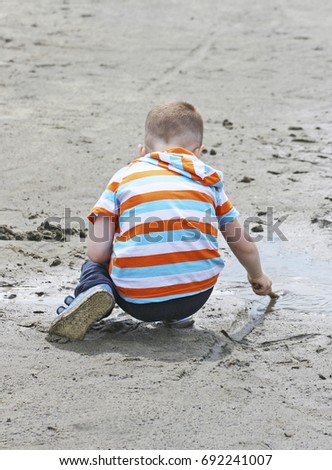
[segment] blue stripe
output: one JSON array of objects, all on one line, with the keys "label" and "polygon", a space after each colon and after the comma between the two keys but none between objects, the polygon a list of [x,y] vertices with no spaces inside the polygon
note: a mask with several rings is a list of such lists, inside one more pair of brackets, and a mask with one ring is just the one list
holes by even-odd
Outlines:
[{"label": "blue stripe", "polygon": [[101,198],[103,198],[109,200],[113,202],[115,201],[116,197],[116,193],[110,190],[107,189],[102,193]]},{"label": "blue stripe", "polygon": [[170,264],[154,266],[134,268],[120,268],[113,266],[112,269],[112,274],[118,278],[142,278],[157,277],[171,275],[181,275],[194,272],[199,272],[207,270],[219,265],[220,267],[224,267],[224,260],[220,257],[211,259]]},{"label": "blue stripe", "polygon": [[182,161],[181,157],[177,156],[178,155],[168,153],[169,159],[170,159],[170,163],[171,165],[182,173],[183,169]]},{"label": "blue stripe", "polygon": [[218,217],[219,225],[224,225],[232,221],[238,217],[239,216],[239,212],[234,208],[232,208],[229,212],[224,215],[220,217]]},{"label": "blue stripe", "polygon": [[[193,210],[202,212],[202,219],[207,211],[215,215],[214,207],[210,203],[202,201],[197,201],[188,199],[182,200],[163,199],[163,200],[154,201],[142,203],[135,206],[127,210],[122,213],[119,219],[119,223],[128,222],[128,219],[142,214],[149,213],[154,214],[153,217],[157,220],[161,220],[158,216],[159,211],[166,210],[170,209],[174,211],[174,216],[176,216],[178,211],[184,211]],[[151,222],[153,219],[151,216]]]}]

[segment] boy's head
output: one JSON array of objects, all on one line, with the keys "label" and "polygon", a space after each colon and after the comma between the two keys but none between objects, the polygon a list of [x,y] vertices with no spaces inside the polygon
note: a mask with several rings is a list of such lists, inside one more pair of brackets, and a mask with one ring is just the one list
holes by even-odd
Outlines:
[{"label": "boy's head", "polygon": [[169,102],[171,103],[161,104],[156,106],[151,109],[147,116],[145,126],[145,146],[139,146],[140,155],[153,151],[161,151],[173,147],[182,147],[187,149],[199,156],[202,150],[203,128],[203,121],[201,116],[194,106],[186,102]]}]

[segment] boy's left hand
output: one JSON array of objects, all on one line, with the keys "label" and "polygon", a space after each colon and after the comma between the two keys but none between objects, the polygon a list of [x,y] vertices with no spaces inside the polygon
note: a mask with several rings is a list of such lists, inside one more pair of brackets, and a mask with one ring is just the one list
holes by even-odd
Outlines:
[{"label": "boy's left hand", "polygon": [[254,292],[258,295],[268,295],[271,293],[272,289],[272,280],[267,274],[263,273],[260,277],[253,278],[248,275],[248,280],[251,285]]}]

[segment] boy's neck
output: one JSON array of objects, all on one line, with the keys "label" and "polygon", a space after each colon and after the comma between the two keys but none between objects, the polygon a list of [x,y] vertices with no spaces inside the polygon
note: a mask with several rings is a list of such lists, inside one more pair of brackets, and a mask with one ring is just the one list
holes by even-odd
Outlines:
[{"label": "boy's neck", "polygon": [[202,145],[198,146],[194,144],[186,146],[180,145],[176,142],[172,142],[166,143],[161,141],[154,144],[152,149],[147,146],[139,146],[140,154],[142,156],[147,153],[156,152],[171,151],[175,153],[187,153],[195,156],[199,158],[204,147]]},{"label": "boy's neck", "polygon": [[198,158],[200,158],[204,146],[194,146],[195,144],[192,145],[187,147],[177,146],[173,147],[169,146],[167,148],[168,151],[172,151],[175,153],[188,153],[188,154],[196,156]]}]

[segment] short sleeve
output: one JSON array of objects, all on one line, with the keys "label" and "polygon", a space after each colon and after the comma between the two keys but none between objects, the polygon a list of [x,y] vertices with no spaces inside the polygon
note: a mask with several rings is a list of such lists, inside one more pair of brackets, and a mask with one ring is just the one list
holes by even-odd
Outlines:
[{"label": "short sleeve", "polygon": [[117,191],[122,179],[123,171],[119,170],[111,179],[105,189],[96,203],[87,216],[87,217],[90,222],[94,223],[97,217],[102,214],[111,217],[115,223],[118,219],[119,207],[119,203],[117,197]]},{"label": "short sleeve", "polygon": [[218,199],[217,204],[216,211],[219,227],[228,223],[232,221],[238,217],[239,213],[228,198],[223,188],[218,194]]}]

